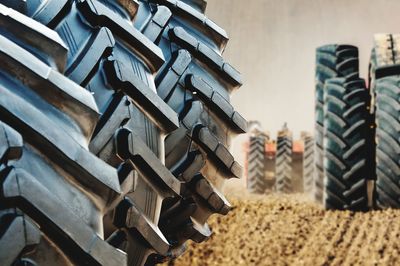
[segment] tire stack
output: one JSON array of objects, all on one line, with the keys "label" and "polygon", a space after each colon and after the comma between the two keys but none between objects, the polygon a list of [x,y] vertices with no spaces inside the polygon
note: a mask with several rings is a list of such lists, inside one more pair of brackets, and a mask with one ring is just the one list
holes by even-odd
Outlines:
[{"label": "tire stack", "polygon": [[218,190],[226,179],[240,177],[242,169],[228,150],[231,137],[246,131],[247,123],[229,103],[230,93],[241,86],[241,75],[221,57],[228,40],[226,32],[204,16],[205,1],[196,0],[188,1],[104,1],[88,0],[6,1],[0,7],[0,20],[2,27],[0,35],[0,168],[1,176],[0,215],[0,260],[3,265],[40,265],[45,264],[68,265],[137,265],[152,264],[178,256],[184,251],[187,239],[200,243],[212,235],[206,219],[214,213],[225,214],[231,209],[229,203]]},{"label": "tire stack", "polygon": [[247,188],[249,192],[257,194],[264,194],[268,186],[266,175],[266,159],[265,146],[268,140],[269,139],[267,135],[259,131],[256,131],[250,136],[247,163]]},{"label": "tire stack", "polygon": [[303,188],[304,194],[311,196],[313,195],[315,182],[314,181],[315,170],[314,155],[314,140],[310,133],[304,132],[301,135],[304,144],[303,161]]},{"label": "tire stack", "polygon": [[[374,160],[373,156],[375,148],[374,140],[373,109],[370,104],[374,102],[374,93],[376,93],[376,79],[378,75],[376,59],[381,53],[375,48],[371,58],[370,73],[370,84],[373,84],[374,89],[367,89],[364,80],[358,77],[358,51],[356,47],[348,45],[327,45],[317,49],[316,90],[316,117],[315,164],[317,172],[315,179],[315,194],[317,201],[322,201],[325,208],[330,209],[361,211],[369,210],[369,199],[368,180],[374,179]],[[377,100],[381,101],[380,96],[376,96]]]},{"label": "tire stack", "polygon": [[[251,193],[262,194],[274,192],[285,193],[303,193],[305,185],[303,180],[306,178],[305,173],[313,177],[313,158],[312,153],[314,148],[311,142],[307,144],[309,154],[305,157],[304,152],[305,138],[302,136],[301,140],[292,141],[292,134],[285,125],[283,130],[279,131],[277,141],[270,139],[268,134],[263,133],[260,126],[251,130],[251,134],[248,141],[245,146],[246,158],[247,188]],[[311,177],[310,182],[309,186],[313,186],[313,180]],[[306,166],[304,162],[305,158],[308,161]]]},{"label": "tire stack", "polygon": [[370,65],[371,87],[370,89],[375,99],[374,104],[376,129],[376,140],[377,144],[376,149],[376,203],[379,208],[400,208],[400,161],[400,141],[399,137],[400,131],[400,118],[399,114],[400,100],[400,34],[380,34],[375,36],[375,42]]},{"label": "tire stack", "polygon": [[324,192],[324,144],[324,100],[325,84],[328,79],[338,77],[344,77],[348,79],[357,78],[358,76],[358,50],[356,47],[349,45],[326,45],[316,49],[316,68],[315,115],[315,174],[315,198],[317,202],[323,202]]},{"label": "tire stack", "polygon": [[283,193],[287,194],[293,192],[292,166],[292,134],[285,125],[283,129],[278,132],[277,143],[275,175],[276,175],[276,185],[275,185],[277,193]]}]

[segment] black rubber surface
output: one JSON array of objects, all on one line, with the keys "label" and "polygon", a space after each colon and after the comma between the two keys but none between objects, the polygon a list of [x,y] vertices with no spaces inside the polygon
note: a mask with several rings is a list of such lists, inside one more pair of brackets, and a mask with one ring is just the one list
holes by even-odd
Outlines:
[{"label": "black rubber surface", "polygon": [[133,179],[126,179],[126,183],[119,181],[117,170],[89,152],[88,145],[99,117],[98,110],[92,94],[58,72],[63,70],[67,57],[67,50],[62,41],[55,32],[18,13],[0,5],[0,19],[3,26],[0,38],[0,55],[2,63],[0,67],[0,172],[1,180],[0,213],[1,226],[0,241],[0,261],[4,265],[32,262],[42,265],[54,263],[59,264],[79,263],[89,265],[122,265],[127,263],[126,254],[118,250],[103,239],[103,216],[118,203],[125,193],[124,188]]},{"label": "black rubber surface", "polygon": [[376,102],[376,122],[377,126],[376,131],[377,148],[376,153],[376,169],[377,179],[376,183],[377,201],[378,206],[382,208],[400,208],[400,202],[399,197],[400,189],[399,183],[400,177],[400,168],[398,160],[398,152],[400,147],[399,138],[399,130],[400,123],[398,114],[400,110],[398,101],[400,94],[400,88],[399,86],[400,76],[389,76],[376,80],[375,84]]},{"label": "black rubber surface", "polygon": [[[172,254],[182,252],[182,246],[188,238],[200,243],[212,234],[206,222],[209,216],[215,213],[226,214],[231,206],[219,191],[225,179],[241,177],[242,168],[234,159],[228,149],[231,137],[246,131],[247,122],[230,104],[230,93],[241,85],[241,78],[239,73],[223,59],[221,54],[227,43],[228,38],[225,31],[216,25],[203,14],[205,6],[203,1],[153,1],[140,1],[140,7],[135,27],[140,30],[160,47],[167,61],[156,78],[157,91],[160,97],[179,115],[180,127],[167,137],[165,143],[166,165],[184,184],[187,189],[183,195],[184,200],[168,208],[164,208],[160,223],[161,229],[173,246]],[[163,18],[162,23],[157,23],[160,27],[152,26],[152,30],[146,25],[145,21],[155,21],[154,17]],[[177,228],[186,228],[184,234]],[[168,8],[169,14],[164,8]],[[176,226],[170,227],[170,223]],[[180,215],[178,210],[182,210]]]},{"label": "black rubber surface", "polygon": [[376,160],[376,184],[375,188],[376,202],[377,206],[381,208],[399,208],[399,188],[398,184],[399,176],[396,171],[399,169],[398,154],[396,149],[399,145],[398,140],[398,131],[397,126],[399,122],[397,116],[398,109],[399,75],[400,74],[398,65],[400,61],[399,53],[400,49],[399,42],[399,34],[376,34],[374,40],[375,40],[374,47],[371,54],[370,69],[370,91],[372,98],[372,102],[371,109],[375,119],[374,131],[376,138],[376,146],[373,150]]},{"label": "black rubber surface", "polygon": [[325,172],[324,203],[325,207],[329,209],[367,210],[368,206],[367,183],[367,178],[373,170],[368,150],[374,140],[370,138],[369,129],[369,112],[368,108],[370,100],[368,91],[365,87],[365,81],[361,79],[354,79],[336,78],[327,80],[325,87],[324,108],[324,174]]},{"label": "black rubber surface", "polygon": [[284,130],[278,133],[277,143],[276,160],[276,169],[275,167],[276,182],[275,186],[278,193],[293,193],[292,166],[292,137],[290,132],[286,128]]},{"label": "black rubber surface", "polygon": [[[73,162],[58,159],[52,154],[36,155],[58,161],[56,166],[46,161],[42,164],[62,172],[59,183],[46,186],[51,192],[55,184],[73,192],[76,182],[71,186],[67,181],[73,176],[78,176],[85,185],[77,189],[86,202],[72,200],[72,210],[86,217],[88,226],[99,235],[99,245],[105,245],[104,252],[95,248],[82,247],[83,252],[71,247],[66,248],[57,238],[46,238],[47,252],[63,254],[75,264],[82,255],[89,264],[113,265],[109,260],[121,265],[134,265],[151,264],[167,258],[176,257],[184,251],[184,243],[188,238],[200,243],[212,234],[205,221],[214,213],[226,214],[231,206],[218,190],[224,179],[241,176],[241,167],[228,151],[231,135],[245,132],[247,123],[229,103],[229,93],[241,85],[240,74],[221,58],[221,54],[227,42],[226,32],[204,16],[205,1],[141,1],[97,1],[93,0],[61,1],[50,0],[46,2],[28,1],[2,1],[21,13],[13,14],[19,18],[12,20],[4,14],[2,34],[37,59],[19,58],[19,49],[16,57],[31,70],[25,71],[9,63],[1,67],[10,72],[4,80],[19,78],[29,86],[39,76],[54,83],[50,88],[65,87],[68,93],[65,97],[59,88],[53,94],[33,89],[36,94],[23,99],[38,108],[45,108],[43,101],[50,101],[56,114],[47,116],[57,121],[47,124],[57,132],[44,131],[39,134],[52,134],[50,138],[45,138],[41,147],[56,145],[57,152],[67,152]],[[34,116],[32,121],[25,121],[29,128],[43,118],[42,128],[46,128],[44,115]],[[75,228],[66,227],[62,221],[54,221],[56,227],[74,234]],[[38,74],[26,74],[38,69],[38,60],[47,66]],[[37,220],[33,209],[27,208],[32,214],[23,221]],[[77,107],[74,98],[85,97],[82,106]],[[112,194],[103,183],[110,186],[109,178],[114,178]],[[73,143],[66,142],[71,138],[86,150],[88,155]],[[99,197],[108,199],[106,208],[99,204]],[[90,169],[80,175],[79,164]],[[4,121],[13,130],[14,120]],[[8,156],[3,155],[0,163],[6,164]],[[22,169],[31,175],[31,169],[24,165]],[[101,196],[87,195],[86,189]],[[22,13],[43,24],[39,24],[22,15]],[[85,234],[80,241],[90,241]],[[9,112],[12,106],[6,106],[4,112]],[[116,247],[126,252],[116,252]],[[32,149],[36,152],[36,141]],[[26,217],[19,214],[12,217]]]},{"label": "black rubber surface", "polygon": [[314,153],[314,141],[313,137],[309,134],[306,133],[306,134],[302,136],[302,139],[304,143],[303,162],[303,190],[306,195],[313,195],[314,191],[315,182],[314,181],[315,172]]},{"label": "black rubber surface", "polygon": [[323,197],[323,186],[324,182],[323,163],[323,130],[324,132],[323,124],[324,114],[323,110],[324,102],[324,86],[326,81],[331,78],[340,77],[344,77],[348,79],[358,78],[358,50],[356,47],[349,45],[338,45],[327,45],[317,48],[316,53],[316,87],[315,110],[316,114],[315,119],[316,119],[315,128],[315,198],[317,201],[322,203]]},{"label": "black rubber surface", "polygon": [[265,156],[265,145],[266,136],[261,134],[257,136],[251,136],[249,142],[249,149],[247,157],[247,189],[252,193],[261,194],[265,193],[267,186],[267,181],[265,176],[266,172],[265,161],[266,163]]}]

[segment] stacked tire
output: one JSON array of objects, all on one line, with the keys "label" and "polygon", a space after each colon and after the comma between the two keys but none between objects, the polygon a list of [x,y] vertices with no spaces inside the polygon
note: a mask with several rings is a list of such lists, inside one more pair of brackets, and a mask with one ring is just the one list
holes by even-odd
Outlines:
[{"label": "stacked tire", "polygon": [[257,194],[264,194],[268,188],[268,184],[266,176],[266,158],[265,147],[269,137],[261,132],[255,132],[250,138],[249,142],[249,147],[247,161],[247,188],[249,192]]},{"label": "stacked tire", "polygon": [[293,192],[292,164],[292,135],[290,131],[285,126],[278,134],[277,140],[276,163],[275,171],[276,177],[276,185],[275,185],[277,193],[283,193],[287,194]]},{"label": "stacked tire", "polygon": [[358,50],[356,47],[348,45],[326,45],[316,49],[316,80],[315,103],[315,171],[315,199],[319,202],[323,203],[324,191],[324,181],[325,177],[324,172],[324,116],[324,100],[325,84],[328,79],[338,77],[344,77],[350,79],[358,77]]},{"label": "stacked tire", "polygon": [[0,38],[0,113],[0,167],[1,177],[0,216],[0,261],[5,265],[34,264],[135,265],[152,264],[182,254],[188,238],[200,243],[212,234],[206,222],[212,213],[226,214],[231,206],[218,190],[226,178],[241,177],[241,168],[228,151],[232,135],[245,132],[247,123],[234,109],[229,102],[230,93],[241,85],[240,74],[221,58],[222,52],[227,42],[226,33],[204,16],[205,2],[201,1],[135,1],[96,1],[92,0],[52,1],[1,1],[9,6],[0,5],[0,19],[2,26]]},{"label": "stacked tire", "polygon": [[303,189],[305,195],[312,196],[314,195],[314,184],[315,186],[314,178],[315,174],[314,153],[314,138],[310,135],[312,134],[307,133],[303,132],[305,133],[302,133],[302,139],[304,144],[303,161]]},{"label": "stacked tire", "polygon": [[[263,133],[259,126],[257,130],[252,129],[246,149],[247,188],[251,193],[262,194],[273,192],[286,193],[303,193],[306,187],[309,194],[314,184],[313,174],[314,170],[314,166],[313,149],[314,151],[313,141],[310,134],[302,135],[300,140],[293,141],[291,133],[285,125],[283,130],[279,131],[277,141],[269,139],[269,134]],[[307,143],[307,151],[304,150],[305,143]]]},{"label": "stacked tire", "polygon": [[[371,111],[371,90],[366,89],[365,80],[358,78],[358,51],[356,47],[348,45],[327,45],[317,49],[316,90],[316,115],[315,166],[317,170],[315,178],[315,194],[317,202],[322,200],[325,207],[329,209],[364,211],[369,208],[368,185],[368,180],[373,179],[374,165],[373,155],[374,143],[373,125]],[[375,68],[373,63],[371,69]]]},{"label": "stacked tire", "polygon": [[400,118],[399,113],[400,101],[400,68],[398,64],[400,63],[400,34],[380,34],[375,36],[375,43],[371,59],[370,69],[371,83],[371,92],[374,96],[375,100],[373,101],[375,111],[376,133],[376,200],[377,206],[381,208],[400,208],[400,202],[399,198],[400,192],[400,168],[399,157],[400,143],[399,134]]}]

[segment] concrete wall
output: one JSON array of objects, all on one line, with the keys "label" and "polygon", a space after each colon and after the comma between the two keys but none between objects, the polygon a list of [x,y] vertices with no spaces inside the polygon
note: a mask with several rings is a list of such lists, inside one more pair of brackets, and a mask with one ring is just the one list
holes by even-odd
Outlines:
[{"label": "concrete wall", "polygon": [[232,100],[238,110],[249,120],[255,119],[261,121],[264,127],[274,133],[282,126],[283,122],[288,122],[289,127],[297,133],[301,130],[313,131],[314,101],[314,51],[317,46],[330,43],[349,43],[360,47],[362,76],[367,77],[368,60],[374,33],[383,32],[400,32],[400,1],[396,0],[249,0],[208,0],[207,16],[226,29],[231,39],[225,53],[225,58],[240,70],[244,76],[245,84],[241,89],[233,95]]}]

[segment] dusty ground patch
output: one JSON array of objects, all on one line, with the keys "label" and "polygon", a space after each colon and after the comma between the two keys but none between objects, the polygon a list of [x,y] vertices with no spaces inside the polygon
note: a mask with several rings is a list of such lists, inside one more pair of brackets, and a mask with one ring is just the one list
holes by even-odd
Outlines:
[{"label": "dusty ground patch", "polygon": [[231,198],[232,204],[237,208],[225,217],[214,216],[209,220],[215,234],[206,243],[189,246],[188,251],[180,258],[175,261],[173,265],[299,265],[400,265],[400,210],[375,211],[366,213],[359,213],[332,211],[324,211],[320,207],[298,195],[284,196],[270,195],[272,196]]}]

